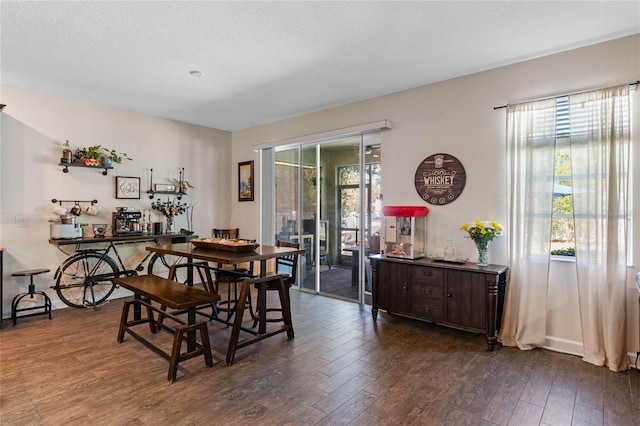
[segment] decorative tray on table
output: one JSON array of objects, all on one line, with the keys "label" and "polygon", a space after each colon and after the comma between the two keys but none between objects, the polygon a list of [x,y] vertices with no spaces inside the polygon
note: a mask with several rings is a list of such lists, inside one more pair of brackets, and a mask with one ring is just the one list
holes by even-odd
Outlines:
[{"label": "decorative tray on table", "polygon": [[206,238],[204,239],[192,239],[190,242],[196,247],[220,250],[236,252],[250,252],[259,247],[255,240],[235,239]]}]

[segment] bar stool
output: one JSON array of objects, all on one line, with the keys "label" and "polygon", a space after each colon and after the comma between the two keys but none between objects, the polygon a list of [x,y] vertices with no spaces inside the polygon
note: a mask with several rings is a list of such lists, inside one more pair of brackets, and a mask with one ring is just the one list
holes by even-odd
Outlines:
[{"label": "bar stool", "polygon": [[[11,314],[14,327],[17,321],[17,312],[30,311],[38,309],[45,309],[41,312],[37,312],[25,315],[21,315],[21,317],[25,317],[37,315],[48,314],[49,319],[51,319],[51,301],[48,295],[43,291],[36,291],[33,281],[33,276],[50,272],[50,269],[35,269],[31,270],[19,271],[12,274],[12,276],[30,276],[29,293],[21,293],[15,296],[12,302],[12,309]],[[18,309],[18,305],[22,299],[29,295],[32,300],[35,294],[44,296],[44,304],[25,308]]]},{"label": "bar stool", "polygon": [[[287,314],[290,322],[291,314],[289,290],[295,283],[297,276],[298,253],[279,257],[276,260],[276,273],[282,278],[281,282],[275,280],[267,282],[266,287],[267,291],[276,290],[280,295],[280,307],[266,307],[262,312],[281,312],[282,316],[274,318],[269,318],[265,317],[264,322],[282,322],[286,323]],[[257,326],[260,320],[259,314],[262,303],[266,304],[266,300],[261,300],[260,295],[258,291],[255,314],[250,310],[254,322],[253,327]],[[275,243],[277,247],[286,247],[299,249],[301,244],[279,240]],[[293,328],[291,325],[290,336],[293,336]],[[281,290],[285,292],[280,294]],[[283,288],[280,288],[281,284]]]},{"label": "bar stool", "polygon": [[[240,268],[234,264],[231,269],[225,271],[223,264],[218,263],[216,267],[221,268],[215,272],[216,282],[216,287],[215,292],[221,294],[220,288],[221,284],[226,284],[227,288],[227,299],[218,302],[219,307],[226,306],[226,320],[222,321],[228,325],[232,324],[231,318],[236,311],[236,306],[239,292],[238,288],[241,282],[254,272],[252,264],[248,268]],[[239,239],[239,228],[222,229],[216,228],[212,228],[212,238],[231,239]],[[251,305],[249,304],[249,308],[251,311]]]}]

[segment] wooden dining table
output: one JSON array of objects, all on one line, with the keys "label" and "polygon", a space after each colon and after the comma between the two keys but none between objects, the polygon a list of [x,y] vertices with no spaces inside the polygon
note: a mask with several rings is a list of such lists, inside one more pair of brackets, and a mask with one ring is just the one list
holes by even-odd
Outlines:
[{"label": "wooden dining table", "polygon": [[[197,247],[190,243],[179,243],[175,244],[162,244],[155,246],[146,246],[147,251],[162,253],[185,258],[188,265],[192,265],[196,260],[210,262],[214,264],[233,265],[237,264],[259,262],[259,276],[264,278],[267,274],[267,264],[269,260],[293,254],[304,254],[305,250],[287,247],[279,247],[267,245],[262,245],[251,251],[231,251],[207,248]],[[250,290],[250,280],[242,280],[240,294],[231,336],[226,362],[231,366],[237,349],[279,333],[287,332],[291,339],[294,333],[289,333],[286,327],[267,333],[266,302],[259,305],[259,320],[257,330],[253,333],[256,337],[238,343],[238,337],[240,330],[249,331],[241,326],[244,308],[244,301],[242,295],[246,295]],[[256,282],[259,299],[266,301],[267,281]],[[187,266],[187,285],[193,285],[193,267]]]}]

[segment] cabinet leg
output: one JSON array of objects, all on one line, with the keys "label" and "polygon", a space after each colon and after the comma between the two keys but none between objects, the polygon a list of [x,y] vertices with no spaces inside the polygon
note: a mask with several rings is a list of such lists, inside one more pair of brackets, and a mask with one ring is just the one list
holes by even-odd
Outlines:
[{"label": "cabinet leg", "polygon": [[487,336],[487,340],[488,348],[489,351],[494,351],[495,346],[498,338],[494,337]]}]

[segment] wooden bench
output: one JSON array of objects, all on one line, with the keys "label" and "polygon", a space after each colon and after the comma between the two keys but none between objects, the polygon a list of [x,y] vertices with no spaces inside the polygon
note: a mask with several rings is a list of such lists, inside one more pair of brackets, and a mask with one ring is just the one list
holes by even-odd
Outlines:
[{"label": "wooden bench", "polygon": [[[129,277],[121,277],[114,280],[116,284],[134,292],[134,300],[124,302],[117,340],[120,344],[124,339],[124,332],[128,333],[149,348],[170,362],[168,376],[168,380],[174,382],[176,378],[177,368],[180,362],[200,355],[204,355],[206,367],[212,367],[213,363],[206,322],[196,323],[197,308],[203,305],[209,305],[217,302],[221,299],[218,294],[178,283],[155,275],[141,275]],[[150,331],[155,334],[159,329],[163,329],[174,334],[173,344],[171,354],[167,353],[133,330],[132,327],[147,323],[150,327]],[[187,313],[187,321],[177,316],[152,305],[152,301],[175,310]],[[172,328],[162,325],[154,319],[154,312],[158,313],[158,318],[168,318],[182,325]],[[129,312],[131,305],[138,310],[146,308],[147,318],[142,318],[135,314],[133,319],[129,321]],[[187,351],[182,354],[182,344],[185,334],[187,335]],[[196,331],[200,331],[201,343],[196,343]]]}]

